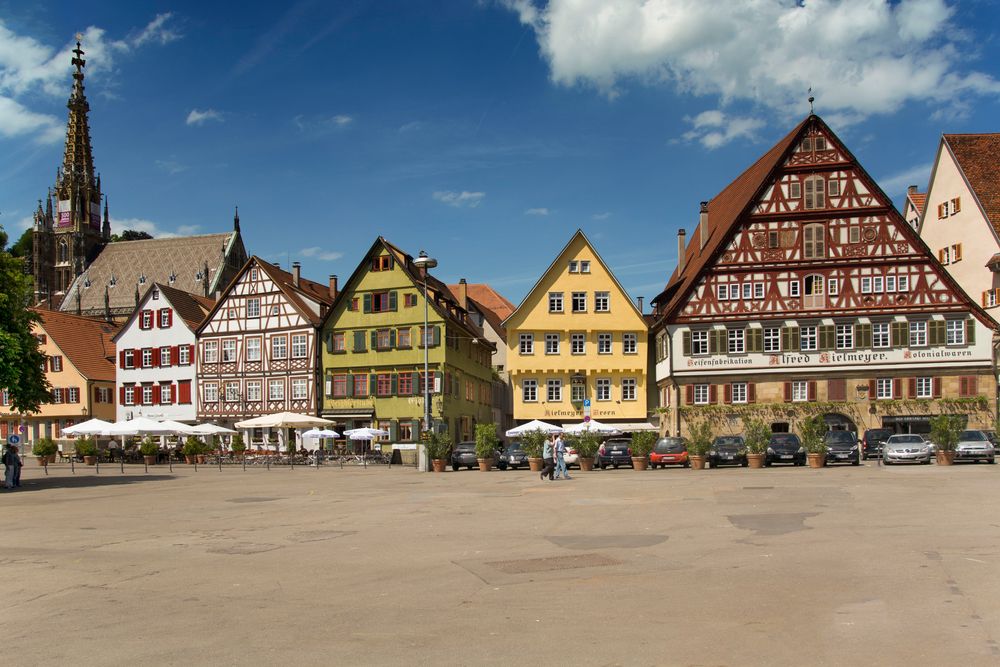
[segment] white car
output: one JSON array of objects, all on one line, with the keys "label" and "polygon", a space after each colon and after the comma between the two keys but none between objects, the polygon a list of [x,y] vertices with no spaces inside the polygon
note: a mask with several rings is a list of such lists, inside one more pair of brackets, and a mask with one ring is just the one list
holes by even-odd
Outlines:
[{"label": "white car", "polygon": [[984,461],[990,464],[995,463],[995,448],[984,432],[979,430],[967,430],[961,432],[955,451],[954,461]]},{"label": "white car", "polygon": [[564,456],[564,461],[567,467],[567,469],[575,466],[579,467],[579,455],[576,449],[571,446],[566,446],[566,450]]},{"label": "white car", "polygon": [[931,448],[921,435],[915,434],[897,434],[889,437],[884,444],[882,449],[883,461],[884,465],[906,462],[929,464],[931,459]]}]

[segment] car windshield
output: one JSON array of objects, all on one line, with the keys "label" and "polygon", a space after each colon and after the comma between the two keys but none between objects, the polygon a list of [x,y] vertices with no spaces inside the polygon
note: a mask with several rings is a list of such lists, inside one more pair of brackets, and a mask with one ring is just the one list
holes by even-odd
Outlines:
[{"label": "car windshield", "polygon": [[605,445],[605,449],[626,449],[629,445],[629,441],[613,440],[609,440]]},{"label": "car windshield", "polygon": [[924,438],[919,435],[906,434],[902,435],[892,435],[887,442],[889,444],[924,444]]},{"label": "car windshield", "polygon": [[715,447],[734,447],[739,448],[743,446],[744,444],[743,438],[739,436],[718,436],[713,443]]},{"label": "car windshield", "polygon": [[865,436],[866,440],[885,440],[889,438],[893,433],[887,429],[871,429],[865,432]]},{"label": "car windshield", "polygon": [[855,440],[853,433],[846,431],[828,431],[825,435],[825,440],[828,444],[833,443],[849,443],[853,444]]},{"label": "car windshield", "polygon": [[787,446],[800,446],[799,438],[795,434],[785,433],[779,434],[772,434],[770,440],[770,445]]},{"label": "car windshield", "polygon": [[517,442],[514,442],[507,446],[506,451],[508,453],[517,453],[523,451],[521,444]]},{"label": "car windshield", "polygon": [[455,451],[475,451],[475,443],[458,443],[455,447]]},{"label": "car windshield", "polygon": [[959,439],[961,441],[988,441],[985,435],[982,431],[974,430],[968,430],[961,433]]},{"label": "car windshield", "polygon": [[660,438],[657,442],[654,449],[655,452],[660,453],[681,452],[685,450],[685,441],[681,438]]}]

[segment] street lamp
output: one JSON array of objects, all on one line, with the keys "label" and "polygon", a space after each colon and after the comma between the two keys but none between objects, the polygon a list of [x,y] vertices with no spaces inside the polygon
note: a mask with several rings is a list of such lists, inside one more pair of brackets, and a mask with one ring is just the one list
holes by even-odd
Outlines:
[{"label": "street lamp", "polygon": [[437,267],[437,261],[429,257],[425,251],[421,250],[418,257],[412,262],[423,270],[424,310],[424,326],[422,332],[422,342],[424,350],[424,374],[423,378],[424,400],[424,431],[430,431],[431,415],[429,373],[429,348],[427,339],[428,329],[428,299],[427,276],[428,270]]}]

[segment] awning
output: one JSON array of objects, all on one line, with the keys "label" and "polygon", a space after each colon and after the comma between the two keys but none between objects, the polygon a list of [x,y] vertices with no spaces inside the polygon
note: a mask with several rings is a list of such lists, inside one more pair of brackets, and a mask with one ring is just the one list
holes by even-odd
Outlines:
[{"label": "awning", "polygon": [[606,421],[605,425],[614,427],[616,429],[624,433],[626,432],[651,431],[658,432],[659,428],[656,426],[647,422],[616,422]]},{"label": "awning", "polygon": [[374,408],[366,410],[364,409],[352,408],[350,409],[332,409],[322,411],[321,415],[326,418],[335,419],[333,418],[344,419],[372,419],[374,416]]}]

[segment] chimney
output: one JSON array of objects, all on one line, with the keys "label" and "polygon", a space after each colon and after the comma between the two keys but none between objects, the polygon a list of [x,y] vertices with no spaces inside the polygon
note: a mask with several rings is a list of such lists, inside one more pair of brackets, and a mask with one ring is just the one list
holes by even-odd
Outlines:
[{"label": "chimney", "polygon": [[637,298],[637,306],[640,313],[641,314],[643,313],[644,301],[644,297],[640,296],[638,297]]},{"label": "chimney", "polygon": [[917,194],[918,189],[918,185],[910,185],[907,190],[907,194],[910,195]]},{"label": "chimney", "polygon": [[466,278],[461,278],[459,282],[458,299],[459,304],[463,309],[468,310],[467,283]]},{"label": "chimney", "polygon": [[293,283],[296,288],[300,287],[300,279],[301,267],[299,262],[292,262],[292,269]]},{"label": "chimney", "polygon": [[685,267],[686,237],[686,231],[682,227],[678,232],[677,238],[678,246],[678,258],[677,262],[678,266],[677,270],[678,274],[682,273]]},{"label": "chimney", "polygon": [[331,299],[336,299],[338,292],[338,275],[329,275],[329,294]]},{"label": "chimney", "polygon": [[708,202],[703,200],[700,204],[699,223],[700,247],[703,248],[707,242],[708,236]]}]

